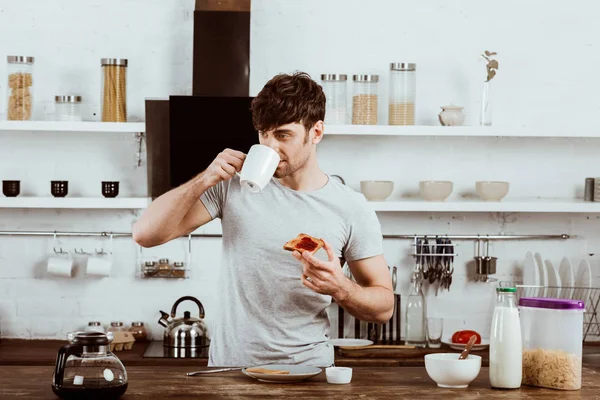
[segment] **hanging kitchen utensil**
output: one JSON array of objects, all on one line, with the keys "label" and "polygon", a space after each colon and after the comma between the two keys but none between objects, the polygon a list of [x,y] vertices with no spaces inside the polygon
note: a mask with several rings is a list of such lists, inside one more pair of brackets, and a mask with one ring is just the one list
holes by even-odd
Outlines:
[{"label": "hanging kitchen utensil", "polygon": [[486,281],[488,275],[492,275],[496,273],[496,269],[497,257],[493,257],[489,256],[489,238],[486,242],[486,247],[485,256],[481,257],[481,261],[480,266],[477,270],[477,274],[481,276],[484,282]]},{"label": "hanging kitchen utensil", "polygon": [[483,268],[483,258],[481,255],[481,251],[480,249],[481,245],[479,237],[476,242],[476,254],[474,258],[475,262],[476,276],[476,280],[480,280]]},{"label": "hanging kitchen utensil", "polygon": [[451,240],[448,237],[447,241],[449,246],[448,247],[448,254],[449,254],[448,258],[448,262],[449,266],[448,269],[447,286],[448,292],[450,289],[450,287],[452,283],[452,277],[454,270],[453,262],[454,260],[454,247]]}]

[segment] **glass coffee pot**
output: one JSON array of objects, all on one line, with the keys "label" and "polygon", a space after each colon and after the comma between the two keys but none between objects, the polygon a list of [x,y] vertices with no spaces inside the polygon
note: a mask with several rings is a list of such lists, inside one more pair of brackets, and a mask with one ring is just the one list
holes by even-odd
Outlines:
[{"label": "glass coffee pot", "polygon": [[123,395],[128,388],[127,374],[124,366],[121,362],[109,349],[109,345],[113,338],[113,333],[91,332],[75,332],[67,334],[70,343],[62,347],[58,352],[52,386],[53,392],[62,399],[116,399]]}]

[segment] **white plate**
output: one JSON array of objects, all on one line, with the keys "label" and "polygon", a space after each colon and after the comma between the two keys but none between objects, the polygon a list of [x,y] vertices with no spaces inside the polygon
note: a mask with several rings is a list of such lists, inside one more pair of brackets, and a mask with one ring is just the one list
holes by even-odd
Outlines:
[{"label": "white plate", "polygon": [[559,294],[559,290],[558,289],[561,285],[560,278],[558,272],[556,268],[550,260],[546,259],[545,262],[547,274],[547,281],[546,286],[549,286],[546,290],[546,296],[550,298],[558,298]]},{"label": "white plate", "polygon": [[[539,274],[538,275],[539,279],[538,286],[547,286],[547,280],[548,282],[547,274],[547,270],[543,262],[541,254],[537,251],[534,256],[538,269]],[[540,297],[546,297],[546,288],[539,288],[537,296]],[[531,297],[536,297],[535,295]]]},{"label": "white plate", "polygon": [[571,264],[569,258],[565,256],[561,261],[559,268],[559,275],[561,283],[562,288],[560,292],[560,298],[572,299],[574,291],[575,290],[571,288],[574,286],[574,281],[575,281],[573,269]]},{"label": "white plate", "polygon": [[321,373],[322,369],[317,367],[294,365],[284,365],[272,364],[274,365],[257,366],[257,368],[261,368],[275,370],[284,370],[289,372],[289,374],[267,374],[252,372],[248,372],[246,367],[241,371],[246,375],[256,379],[262,382],[273,383],[285,383],[298,382],[306,380]]},{"label": "white plate", "polygon": [[[532,253],[529,250],[526,254],[523,269],[523,285],[539,285],[539,271],[537,267]],[[537,289],[536,294],[537,296]]]},{"label": "white plate", "polygon": [[[458,350],[463,351],[466,346],[466,344],[457,343],[453,343],[448,339],[443,339],[442,342],[450,347],[455,350]],[[476,344],[472,346],[472,351],[480,351],[485,349],[490,346],[489,345],[489,340],[487,339],[482,338],[480,344]]]},{"label": "white plate", "polygon": [[373,341],[369,340],[361,339],[357,339],[343,338],[341,339],[331,339],[326,343],[336,346],[353,347],[368,346],[373,344]]}]

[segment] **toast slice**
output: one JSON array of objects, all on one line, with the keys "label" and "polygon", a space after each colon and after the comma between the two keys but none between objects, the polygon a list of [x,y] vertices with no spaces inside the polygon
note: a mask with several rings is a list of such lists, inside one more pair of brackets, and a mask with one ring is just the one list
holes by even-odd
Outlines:
[{"label": "toast slice", "polygon": [[290,251],[294,251],[296,250],[300,252],[307,251],[314,254],[320,249],[324,246],[324,242],[320,239],[318,239],[307,234],[300,233],[297,237],[291,240],[284,244],[283,249]]}]

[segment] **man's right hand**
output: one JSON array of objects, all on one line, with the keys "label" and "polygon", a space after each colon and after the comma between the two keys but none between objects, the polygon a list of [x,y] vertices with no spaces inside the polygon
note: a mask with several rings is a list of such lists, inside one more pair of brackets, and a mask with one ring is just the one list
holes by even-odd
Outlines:
[{"label": "man's right hand", "polygon": [[222,181],[230,180],[236,173],[240,171],[247,155],[242,152],[230,149],[226,149],[218,154],[218,155],[204,172],[204,177],[208,187],[211,187]]}]

